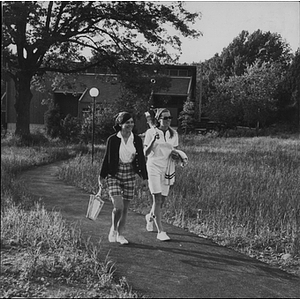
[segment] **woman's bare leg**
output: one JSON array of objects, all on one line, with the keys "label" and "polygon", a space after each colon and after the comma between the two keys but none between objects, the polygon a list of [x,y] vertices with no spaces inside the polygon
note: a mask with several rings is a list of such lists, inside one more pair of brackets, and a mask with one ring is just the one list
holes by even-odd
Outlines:
[{"label": "woman's bare leg", "polygon": [[113,205],[112,218],[112,224],[113,230],[120,232],[119,231],[119,222],[122,217],[124,206],[123,200],[121,195],[119,196],[120,195],[112,197],[111,197]]},{"label": "woman's bare leg", "polygon": [[124,231],[127,218],[128,210],[128,209],[130,202],[129,200],[123,200],[123,208],[121,217],[119,221],[118,228],[119,235],[122,235],[123,230]]},{"label": "woman's bare leg", "polygon": [[154,219],[158,232],[159,233],[164,230],[161,222],[161,213],[162,201],[162,197],[161,193],[156,193],[158,194],[153,194],[153,204],[152,208],[154,217]]}]

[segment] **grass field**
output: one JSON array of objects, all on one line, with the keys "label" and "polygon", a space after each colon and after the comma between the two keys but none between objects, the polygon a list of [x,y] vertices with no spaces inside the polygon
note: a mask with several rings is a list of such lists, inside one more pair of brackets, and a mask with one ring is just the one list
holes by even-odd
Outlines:
[{"label": "grass field", "polygon": [[70,227],[62,218],[60,213],[47,211],[40,205],[38,200],[28,194],[24,185],[18,181],[18,175],[23,171],[34,166],[50,163],[59,160],[68,158],[87,150],[77,146],[55,145],[25,147],[15,146],[2,140],[1,147],[1,276],[0,298],[7,298],[137,298],[136,294],[132,292],[125,279],[115,281],[113,277],[113,265],[106,253],[100,251],[100,245],[94,245],[88,240],[84,240],[80,233],[80,228]]},{"label": "grass field", "polygon": [[[300,276],[300,246],[299,242],[300,196],[299,189],[300,167],[300,141],[296,139],[260,138],[207,138],[199,136],[180,136],[180,148],[189,155],[189,163],[185,168],[177,167],[175,184],[172,188],[164,209],[164,220],[177,226],[183,227],[203,237],[207,238]],[[16,147],[11,143],[1,143],[1,285],[0,294],[2,298],[20,297],[25,298],[136,298],[137,294],[132,292],[125,279],[114,282],[112,270],[112,262],[99,250],[98,246],[82,239],[79,228],[70,228],[58,213],[48,212],[32,196],[27,194],[26,187],[18,182],[18,174],[30,167],[72,157],[62,164],[59,175],[61,179],[80,187],[90,193],[99,191],[97,179],[105,146],[96,146],[95,164],[91,165],[91,158],[85,149],[70,147],[63,145],[31,145],[31,147]],[[149,196],[141,191],[138,179],[135,198],[131,205],[131,209],[144,213],[149,211],[151,204]]]},{"label": "grass field", "polygon": [[[282,139],[262,137],[258,138],[205,138],[198,136],[181,137],[180,149],[185,151],[189,157],[189,163],[185,168],[177,167],[176,182],[172,188],[164,210],[164,219],[174,225],[184,227],[204,237],[213,239],[215,241],[299,275],[299,256],[300,252],[299,231],[300,197],[299,187],[300,169],[300,141],[296,139]],[[103,154],[103,147],[97,151],[96,162],[92,167],[89,156],[78,156],[64,165],[60,172],[61,178],[90,192],[97,192],[97,178]],[[136,196],[131,206],[134,210],[145,213],[150,209],[151,199],[140,191],[138,180]]]}]

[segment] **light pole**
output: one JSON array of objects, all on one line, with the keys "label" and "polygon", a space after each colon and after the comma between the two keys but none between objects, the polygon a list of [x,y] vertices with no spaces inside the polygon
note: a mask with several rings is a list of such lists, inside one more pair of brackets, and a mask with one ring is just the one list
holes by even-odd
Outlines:
[{"label": "light pole", "polygon": [[93,103],[92,120],[92,163],[93,165],[94,153],[94,144],[95,126],[95,118],[96,100],[96,96],[97,98],[99,94],[99,90],[95,87],[92,87],[89,91],[90,96],[93,98]]},{"label": "light pole", "polygon": [[153,77],[150,81],[151,83],[151,93],[149,99],[149,107],[153,106],[154,103],[153,102],[154,84],[156,83],[156,81]]},{"label": "light pole", "polygon": [[[154,105],[153,100],[154,86],[156,82],[156,79],[155,78],[151,78],[150,80],[151,86],[151,93],[149,99],[149,107],[152,107]],[[154,76],[156,76],[157,70],[153,70],[154,74]]]}]

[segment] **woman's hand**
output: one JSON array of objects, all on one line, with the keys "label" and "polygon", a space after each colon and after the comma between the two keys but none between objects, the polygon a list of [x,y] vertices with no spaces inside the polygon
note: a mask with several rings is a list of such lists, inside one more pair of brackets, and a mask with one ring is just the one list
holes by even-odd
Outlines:
[{"label": "woman's hand", "polygon": [[147,180],[143,180],[142,185],[142,189],[144,190],[148,190],[148,180],[146,179]]},{"label": "woman's hand", "polygon": [[172,150],[171,155],[172,159],[175,160],[179,160],[180,157],[177,151],[176,153],[176,150]]},{"label": "woman's hand", "polygon": [[107,183],[106,184],[106,179],[105,178],[101,178],[99,175],[98,179],[99,187],[101,188],[105,188]]},{"label": "woman's hand", "polygon": [[159,134],[160,133],[156,132],[155,133],[152,138],[152,139],[149,144],[150,145],[145,145],[144,152],[145,156],[148,156],[150,153],[152,148],[155,141],[156,140],[160,138]]},{"label": "woman's hand", "polygon": [[159,133],[155,132],[155,134],[153,136],[153,142],[157,139],[159,139],[160,138]]}]

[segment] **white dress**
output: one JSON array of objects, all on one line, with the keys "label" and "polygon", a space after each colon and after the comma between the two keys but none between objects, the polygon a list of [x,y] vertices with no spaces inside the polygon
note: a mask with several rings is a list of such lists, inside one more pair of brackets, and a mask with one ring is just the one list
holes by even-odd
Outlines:
[{"label": "white dress", "polygon": [[144,146],[148,146],[153,138],[153,136],[157,133],[159,134],[159,138],[154,141],[151,151],[147,159],[147,166],[148,172],[157,172],[161,173],[166,171],[167,166],[168,158],[174,148],[178,146],[178,133],[174,130],[174,134],[171,139],[169,129],[164,133],[163,131],[153,127],[146,131],[146,137],[145,135]]}]

